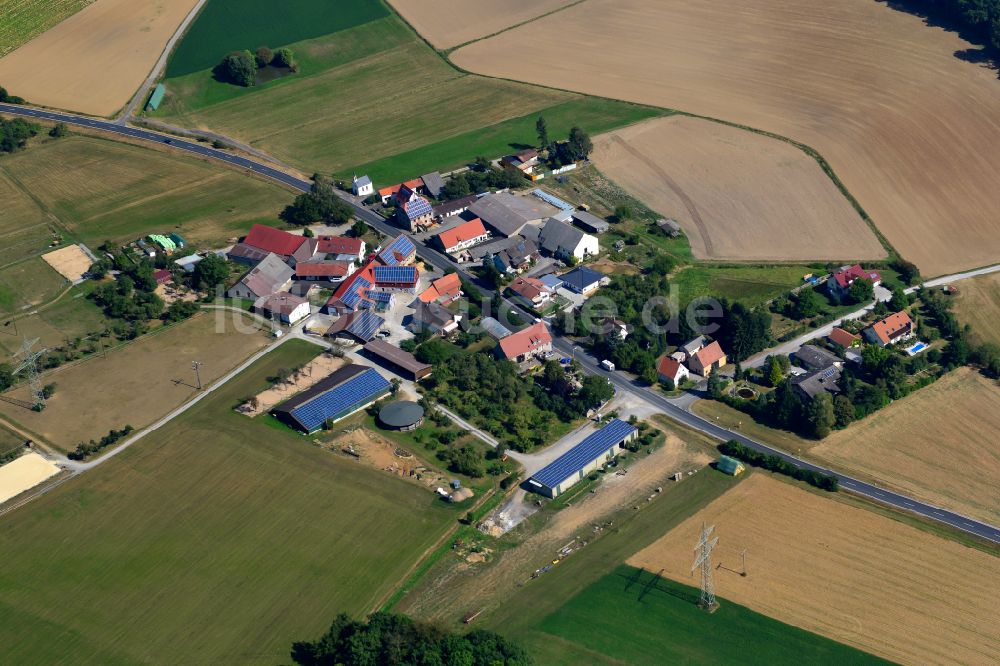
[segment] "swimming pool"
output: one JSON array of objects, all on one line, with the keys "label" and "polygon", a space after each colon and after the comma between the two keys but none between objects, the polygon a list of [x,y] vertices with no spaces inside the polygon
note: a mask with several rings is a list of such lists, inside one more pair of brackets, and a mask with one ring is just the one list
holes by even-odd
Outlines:
[{"label": "swimming pool", "polygon": [[916,343],[910,347],[905,350],[911,357],[919,353],[928,347],[927,343],[921,341]]}]

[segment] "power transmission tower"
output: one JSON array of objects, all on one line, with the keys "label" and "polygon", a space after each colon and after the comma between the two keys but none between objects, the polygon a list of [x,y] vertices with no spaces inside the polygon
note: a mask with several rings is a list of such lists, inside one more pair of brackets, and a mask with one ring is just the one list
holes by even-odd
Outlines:
[{"label": "power transmission tower", "polygon": [[701,537],[699,542],[694,549],[695,555],[695,561],[691,568],[692,573],[699,568],[701,573],[701,594],[698,606],[711,613],[715,611],[719,606],[715,596],[714,583],[711,562],[711,552],[718,543],[719,537],[710,538],[715,526],[706,526],[703,522]]},{"label": "power transmission tower", "polygon": [[198,390],[202,390],[202,383],[200,377],[200,367],[204,364],[199,361],[192,361],[192,367],[196,373],[197,382],[197,386]]},{"label": "power transmission tower", "polygon": [[32,407],[39,410],[43,409],[45,404],[45,396],[38,369],[38,360],[46,350],[32,351],[33,346],[40,340],[38,338],[31,340],[24,339],[20,349],[13,357],[20,360],[14,371],[15,375],[22,373],[26,374],[32,396]]}]

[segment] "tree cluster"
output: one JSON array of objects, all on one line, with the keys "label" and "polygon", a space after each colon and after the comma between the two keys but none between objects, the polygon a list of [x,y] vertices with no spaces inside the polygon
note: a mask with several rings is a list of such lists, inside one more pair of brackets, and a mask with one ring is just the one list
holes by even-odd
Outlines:
[{"label": "tree cluster", "polygon": [[553,360],[545,363],[541,372],[536,378],[532,391],[533,399],[536,405],[557,415],[562,421],[567,422],[586,415],[589,410],[597,407],[613,397],[614,391],[610,384],[602,377],[595,375],[587,375],[581,382],[581,387],[577,390],[569,375],[558,361]]},{"label": "tree cluster", "polygon": [[481,666],[527,666],[533,662],[527,652],[518,645],[495,633],[479,630],[464,635],[452,633],[434,626],[416,622],[403,615],[378,612],[371,615],[366,622],[355,621],[345,614],[338,615],[327,632],[317,640],[296,642],[291,649],[291,659],[301,666],[371,666],[377,664],[405,664]]},{"label": "tree cluster", "polygon": [[281,214],[282,219],[291,224],[300,225],[305,225],[322,222],[332,225],[346,224],[351,219],[353,212],[351,206],[338,196],[333,180],[319,174],[313,176],[313,183],[309,192],[300,195]]},{"label": "tree cluster", "polygon": [[719,449],[722,454],[741,460],[754,467],[760,467],[766,470],[786,475],[807,483],[821,489],[833,492],[838,491],[839,485],[836,477],[805,469],[796,466],[775,455],[767,455],[749,448],[734,440],[731,440],[720,445]]},{"label": "tree cluster", "polygon": [[443,200],[449,201],[488,191],[522,187],[526,183],[523,174],[515,169],[503,169],[495,167],[483,158],[477,158],[476,168],[452,176],[445,184],[441,194]]},{"label": "tree cluster", "polygon": [[965,36],[990,47],[995,50],[1000,48],[1000,0],[925,0],[916,3],[911,0],[911,2],[893,6],[904,7],[915,5],[921,13],[928,9],[940,20],[958,23],[961,27],[966,28]]},{"label": "tree cluster", "polygon": [[[102,284],[92,291],[89,298],[103,308],[106,315],[111,318],[129,321],[146,322],[160,316],[165,304],[155,293],[157,284],[153,275],[154,271],[153,265],[144,258],[125,268],[119,268],[122,272],[116,281]],[[116,262],[120,267],[124,262],[121,255],[117,255]]]},{"label": "tree cluster", "polygon": [[10,153],[18,151],[25,147],[29,139],[37,135],[40,129],[38,125],[31,123],[19,118],[8,120],[0,118],[0,152]]},{"label": "tree cluster", "polygon": [[214,253],[210,253],[195,265],[192,277],[193,286],[197,289],[206,290],[211,290],[227,282],[229,275],[229,268],[226,261]]},{"label": "tree cluster", "polygon": [[593,144],[588,134],[579,127],[572,127],[567,141],[556,141],[548,144],[548,163],[554,168],[578,162],[588,158],[593,149]]},{"label": "tree cluster", "polygon": [[22,104],[26,101],[23,98],[9,94],[6,88],[0,86],[0,103],[15,104]]},{"label": "tree cluster", "polygon": [[88,457],[97,453],[103,449],[112,445],[133,432],[134,428],[130,425],[126,425],[122,430],[112,430],[105,436],[98,441],[92,439],[87,443],[82,442],[78,444],[74,451],[69,453],[68,457],[73,460],[84,460]]},{"label": "tree cluster", "polygon": [[248,50],[235,51],[227,54],[214,70],[214,74],[219,80],[244,87],[256,86],[258,70],[270,66],[285,68],[297,71],[298,67],[291,50],[287,48],[281,48],[273,50],[266,46],[261,46],[253,54]]},{"label": "tree cluster", "polygon": [[13,369],[11,365],[4,363],[0,364],[0,392],[5,391],[14,385],[15,379],[13,373]]}]

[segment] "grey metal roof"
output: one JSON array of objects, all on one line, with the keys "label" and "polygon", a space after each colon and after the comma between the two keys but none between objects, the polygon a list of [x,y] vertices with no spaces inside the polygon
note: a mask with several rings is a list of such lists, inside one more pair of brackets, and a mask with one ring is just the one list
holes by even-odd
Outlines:
[{"label": "grey metal roof", "polygon": [[808,397],[812,398],[825,391],[834,394],[839,393],[840,389],[838,383],[841,376],[841,371],[837,366],[831,365],[829,367],[796,377],[791,378],[792,386],[800,391]]},{"label": "grey metal roof", "polygon": [[563,251],[572,253],[585,235],[582,231],[556,219],[549,219],[541,230],[539,236],[541,248],[553,254]]},{"label": "grey metal roof", "polygon": [[373,184],[368,175],[363,175],[355,180],[355,184],[359,187]]},{"label": "grey metal roof", "polygon": [[574,475],[632,434],[637,428],[619,419],[615,419],[592,434],[531,477],[535,481],[549,488],[553,488]]},{"label": "grey metal roof", "polygon": [[834,354],[815,345],[804,345],[797,351],[793,353],[794,357],[806,367],[811,370],[816,370],[824,368],[837,363],[842,363],[842,359]]},{"label": "grey metal roof", "polygon": [[706,345],[706,340],[704,336],[697,336],[697,337],[684,344],[681,348],[688,356],[693,354]]},{"label": "grey metal roof", "polygon": [[256,266],[246,273],[240,281],[254,294],[258,296],[264,296],[280,290],[294,276],[294,270],[283,261],[275,253],[268,253]]},{"label": "grey metal roof", "polygon": [[480,218],[484,223],[498,233],[509,237],[518,234],[526,224],[543,220],[556,213],[558,209],[537,199],[517,196],[509,193],[499,193],[485,196],[470,206],[469,210]]},{"label": "grey metal roof", "polygon": [[601,218],[586,211],[578,210],[572,212],[572,217],[575,223],[588,231],[592,233],[604,233],[610,228],[608,222]]},{"label": "grey metal roof", "polygon": [[381,422],[388,426],[397,428],[408,427],[417,423],[424,417],[424,408],[417,403],[412,401],[397,401],[385,405],[380,411],[378,417]]},{"label": "grey metal roof", "polygon": [[454,320],[455,314],[446,308],[436,303],[425,303],[421,301],[415,305],[415,311],[413,317],[415,322],[443,327]]},{"label": "grey metal roof", "polygon": [[557,289],[563,285],[563,281],[559,277],[554,274],[548,274],[539,278],[541,282],[553,290]]},{"label": "grey metal roof", "polygon": [[433,172],[424,175],[421,177],[429,194],[435,198],[439,196],[444,186],[444,182],[439,172]]}]

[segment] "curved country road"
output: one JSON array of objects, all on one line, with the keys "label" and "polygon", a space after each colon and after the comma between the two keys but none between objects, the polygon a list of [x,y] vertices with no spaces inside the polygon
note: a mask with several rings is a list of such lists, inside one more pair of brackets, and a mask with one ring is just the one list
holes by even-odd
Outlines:
[{"label": "curved country road", "polygon": [[[842,488],[881,503],[957,529],[1000,545],[1000,529],[985,523],[810,463],[719,426],[684,409],[621,373],[604,371],[598,364],[598,360],[583,351],[577,351],[576,358],[589,373],[607,377],[618,389],[631,393],[658,409],[670,418],[719,440],[735,440],[759,452],[778,456],[797,467],[831,475],[837,478]],[[309,191],[311,183],[266,165],[207,146],[142,129],[122,125],[109,121],[16,105],[0,104],[0,113],[64,123],[160,144],[168,144],[175,149],[214,159],[262,176],[301,191]],[[84,465],[86,469],[98,465],[187,409],[282,341],[280,340],[257,354],[190,402],[169,414],[113,451]],[[418,252],[422,260],[440,269],[453,269],[471,282],[478,282],[475,277],[467,273],[447,257],[422,245],[418,245]],[[349,200],[357,217],[390,237],[402,233],[379,215]],[[934,286],[974,276],[1000,271],[1000,265],[929,280],[926,286]],[[553,345],[566,355],[573,355],[574,342],[556,334]],[[534,317],[510,301],[504,301],[507,306],[516,310],[529,322]],[[488,289],[480,288],[486,296],[492,295]]]}]

